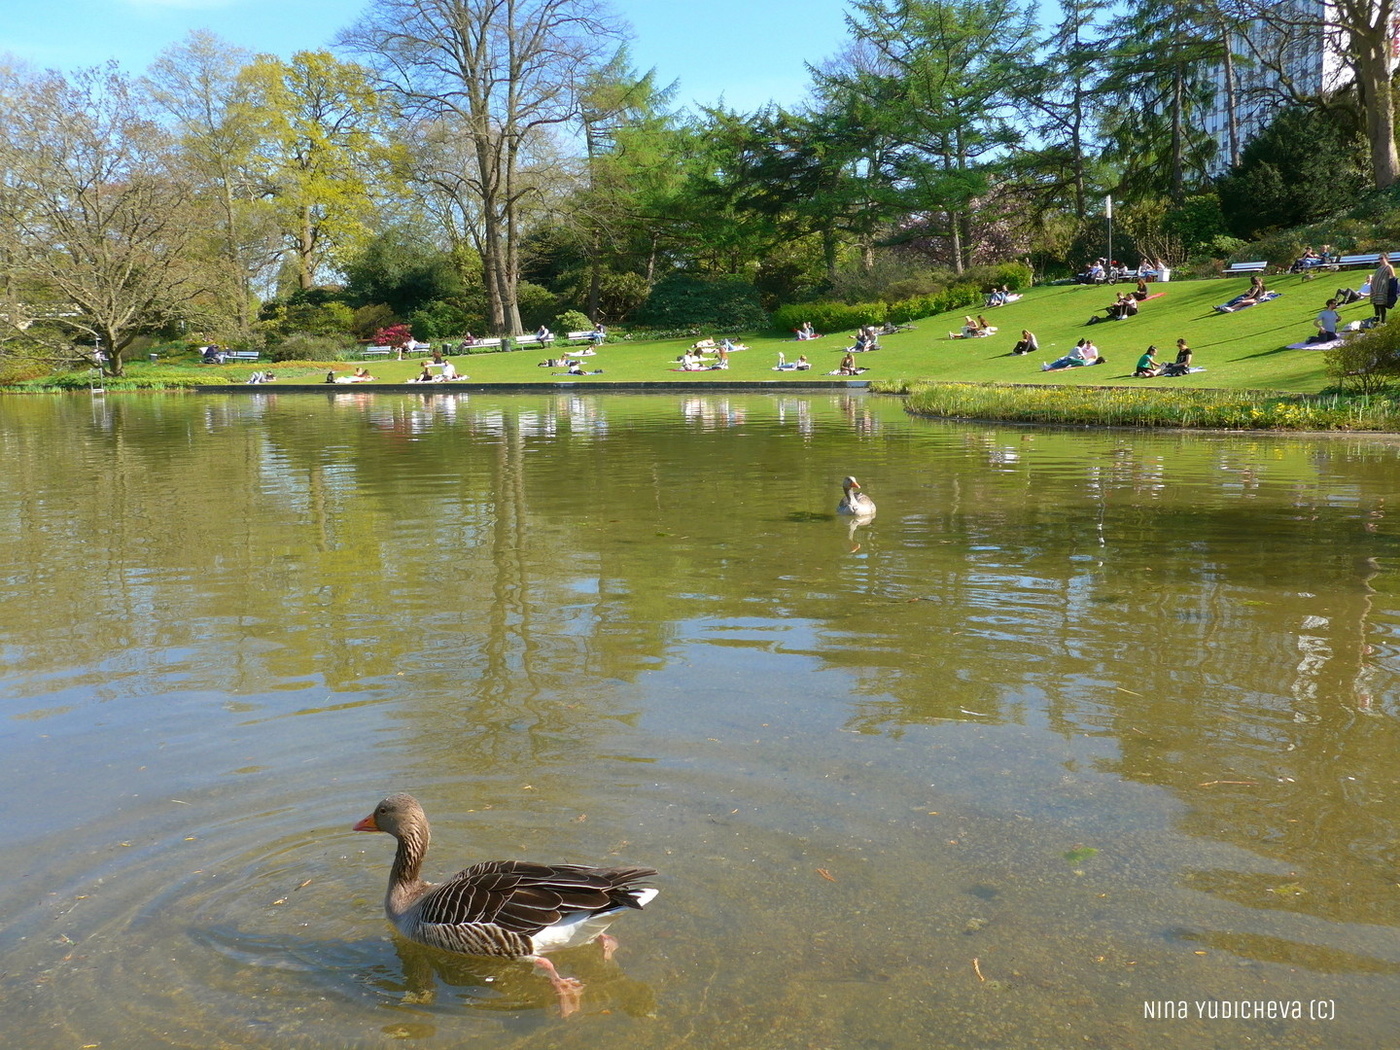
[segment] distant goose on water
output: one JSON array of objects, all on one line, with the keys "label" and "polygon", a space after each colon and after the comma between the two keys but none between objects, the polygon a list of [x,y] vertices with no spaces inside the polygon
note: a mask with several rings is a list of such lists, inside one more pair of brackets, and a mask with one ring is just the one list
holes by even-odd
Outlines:
[{"label": "distant goose on water", "polygon": [[876,506],[873,500],[862,491],[859,483],[853,476],[847,476],[843,482],[844,495],[837,507],[837,513],[862,517],[870,517],[876,514]]},{"label": "distant goose on water", "polygon": [[577,979],[561,977],[543,953],[599,940],[610,959],[617,943],[604,930],[626,910],[643,908],[659,891],[634,884],[658,874],[650,868],[602,868],[577,865],[549,865],[511,860],[479,863],[434,886],[418,876],[429,842],[429,824],[420,803],[410,795],[399,793],[384,799],[369,816],[352,826],[355,831],[385,831],[398,841],[385,900],[386,915],[405,938],[454,953],[528,960],[548,978],[559,996],[561,1014],[567,1016],[578,1010],[583,986]]}]

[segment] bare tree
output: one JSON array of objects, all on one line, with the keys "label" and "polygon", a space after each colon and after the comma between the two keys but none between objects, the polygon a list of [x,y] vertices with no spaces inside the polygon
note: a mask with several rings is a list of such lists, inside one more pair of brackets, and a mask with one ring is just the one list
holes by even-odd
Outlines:
[{"label": "bare tree", "polygon": [[364,19],[342,36],[341,42],[366,57],[377,71],[382,86],[392,92],[406,121],[434,129],[433,135],[458,139],[465,163],[454,170],[427,164],[416,175],[454,198],[458,216],[476,213],[480,225],[469,232],[481,255],[492,327],[502,335],[521,331],[517,295],[524,207],[537,191],[536,183],[525,174],[526,163],[539,138],[578,115],[578,85],[589,72],[607,61],[621,36],[621,29],[595,0],[375,0]]},{"label": "bare tree", "polygon": [[53,72],[35,76],[11,70],[0,73],[0,117],[8,131],[0,150],[0,220],[7,230],[0,328],[9,347],[57,362],[85,359],[102,364],[108,375],[122,375],[122,355],[135,337],[177,319],[202,289],[197,263],[187,251],[201,224],[192,212],[193,190],[174,167],[169,137],[143,111],[127,79],[112,66],[79,72],[70,81]]},{"label": "bare tree", "polygon": [[272,223],[271,209],[262,196],[265,180],[256,167],[260,115],[240,72],[253,56],[202,30],[163,52],[148,71],[147,88],[157,105],[173,118],[183,155],[196,180],[200,194],[208,199],[219,222],[209,233],[212,249],[223,261],[218,299],[221,309],[242,335],[251,332],[254,309],[254,284],[275,261],[277,232]]}]

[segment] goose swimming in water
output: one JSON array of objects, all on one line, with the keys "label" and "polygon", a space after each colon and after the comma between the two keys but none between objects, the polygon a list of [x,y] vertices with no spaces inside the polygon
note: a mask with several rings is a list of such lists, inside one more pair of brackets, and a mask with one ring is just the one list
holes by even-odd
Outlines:
[{"label": "goose swimming in water", "polygon": [[385,899],[385,913],[404,938],[447,951],[468,955],[501,957],[529,961],[547,977],[559,995],[561,1014],[567,1017],[578,1009],[583,985],[577,979],[561,977],[543,953],[600,940],[606,958],[611,958],[617,942],[605,933],[606,927],[626,910],[643,908],[659,891],[634,884],[657,874],[650,868],[602,868],[579,865],[549,865],[517,861],[484,862],[465,869],[438,886],[427,883],[418,875],[429,844],[429,824],[420,803],[410,795],[399,793],[382,800],[371,814],[353,826],[353,831],[385,831],[398,841]]},{"label": "goose swimming in water", "polygon": [[841,514],[852,515],[858,517],[870,517],[876,514],[876,506],[872,499],[863,492],[859,483],[854,477],[849,476],[844,479],[843,484],[844,495],[838,505],[837,512]]}]

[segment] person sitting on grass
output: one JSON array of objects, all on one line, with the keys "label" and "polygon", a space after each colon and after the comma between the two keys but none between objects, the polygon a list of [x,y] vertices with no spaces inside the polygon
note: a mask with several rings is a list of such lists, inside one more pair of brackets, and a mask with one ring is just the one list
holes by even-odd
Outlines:
[{"label": "person sitting on grass", "polygon": [[1021,335],[1021,339],[1013,346],[1012,354],[1016,356],[1038,352],[1038,341],[1035,335],[1028,330],[1022,330]]},{"label": "person sitting on grass", "polygon": [[1105,317],[1100,317],[1096,315],[1092,316],[1087,323],[1092,324],[1108,320],[1117,321],[1126,319],[1137,314],[1138,310],[1137,299],[1120,292],[1115,294],[1115,300],[1109,307],[1105,308]]},{"label": "person sitting on grass", "polygon": [[1175,361],[1164,364],[1159,371],[1160,376],[1181,376],[1189,373],[1192,368],[1192,351],[1184,338],[1177,340],[1177,355]]},{"label": "person sitting on grass", "polygon": [[855,364],[853,354],[848,351],[843,358],[838,369],[838,374],[847,375],[854,375],[858,374],[857,368]]},{"label": "person sitting on grass", "polygon": [[1319,312],[1314,322],[1317,332],[1308,338],[1307,342],[1314,343],[1332,342],[1338,338],[1338,329],[1341,322],[1337,298],[1328,299],[1323,310]]},{"label": "person sitting on grass", "polygon": [[1140,357],[1133,375],[1137,377],[1156,377],[1160,372],[1160,368],[1156,359],[1156,345],[1149,345],[1144,354]]},{"label": "person sitting on grass", "polygon": [[1137,280],[1136,288],[1132,295],[1134,299],[1140,302],[1146,300],[1149,295],[1146,279],[1140,275]]}]

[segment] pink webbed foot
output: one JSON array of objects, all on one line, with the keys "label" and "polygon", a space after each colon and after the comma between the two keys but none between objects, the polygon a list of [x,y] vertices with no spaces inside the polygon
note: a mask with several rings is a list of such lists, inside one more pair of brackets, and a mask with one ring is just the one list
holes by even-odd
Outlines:
[{"label": "pink webbed foot", "polygon": [[598,941],[602,947],[604,960],[611,962],[618,947],[618,940],[607,933],[601,933],[598,937]]},{"label": "pink webbed foot", "polygon": [[536,968],[549,979],[559,997],[559,1002],[561,1017],[568,1018],[579,1010],[581,1003],[581,995],[584,985],[578,979],[562,977],[552,963],[543,956],[532,956],[531,960]]}]

